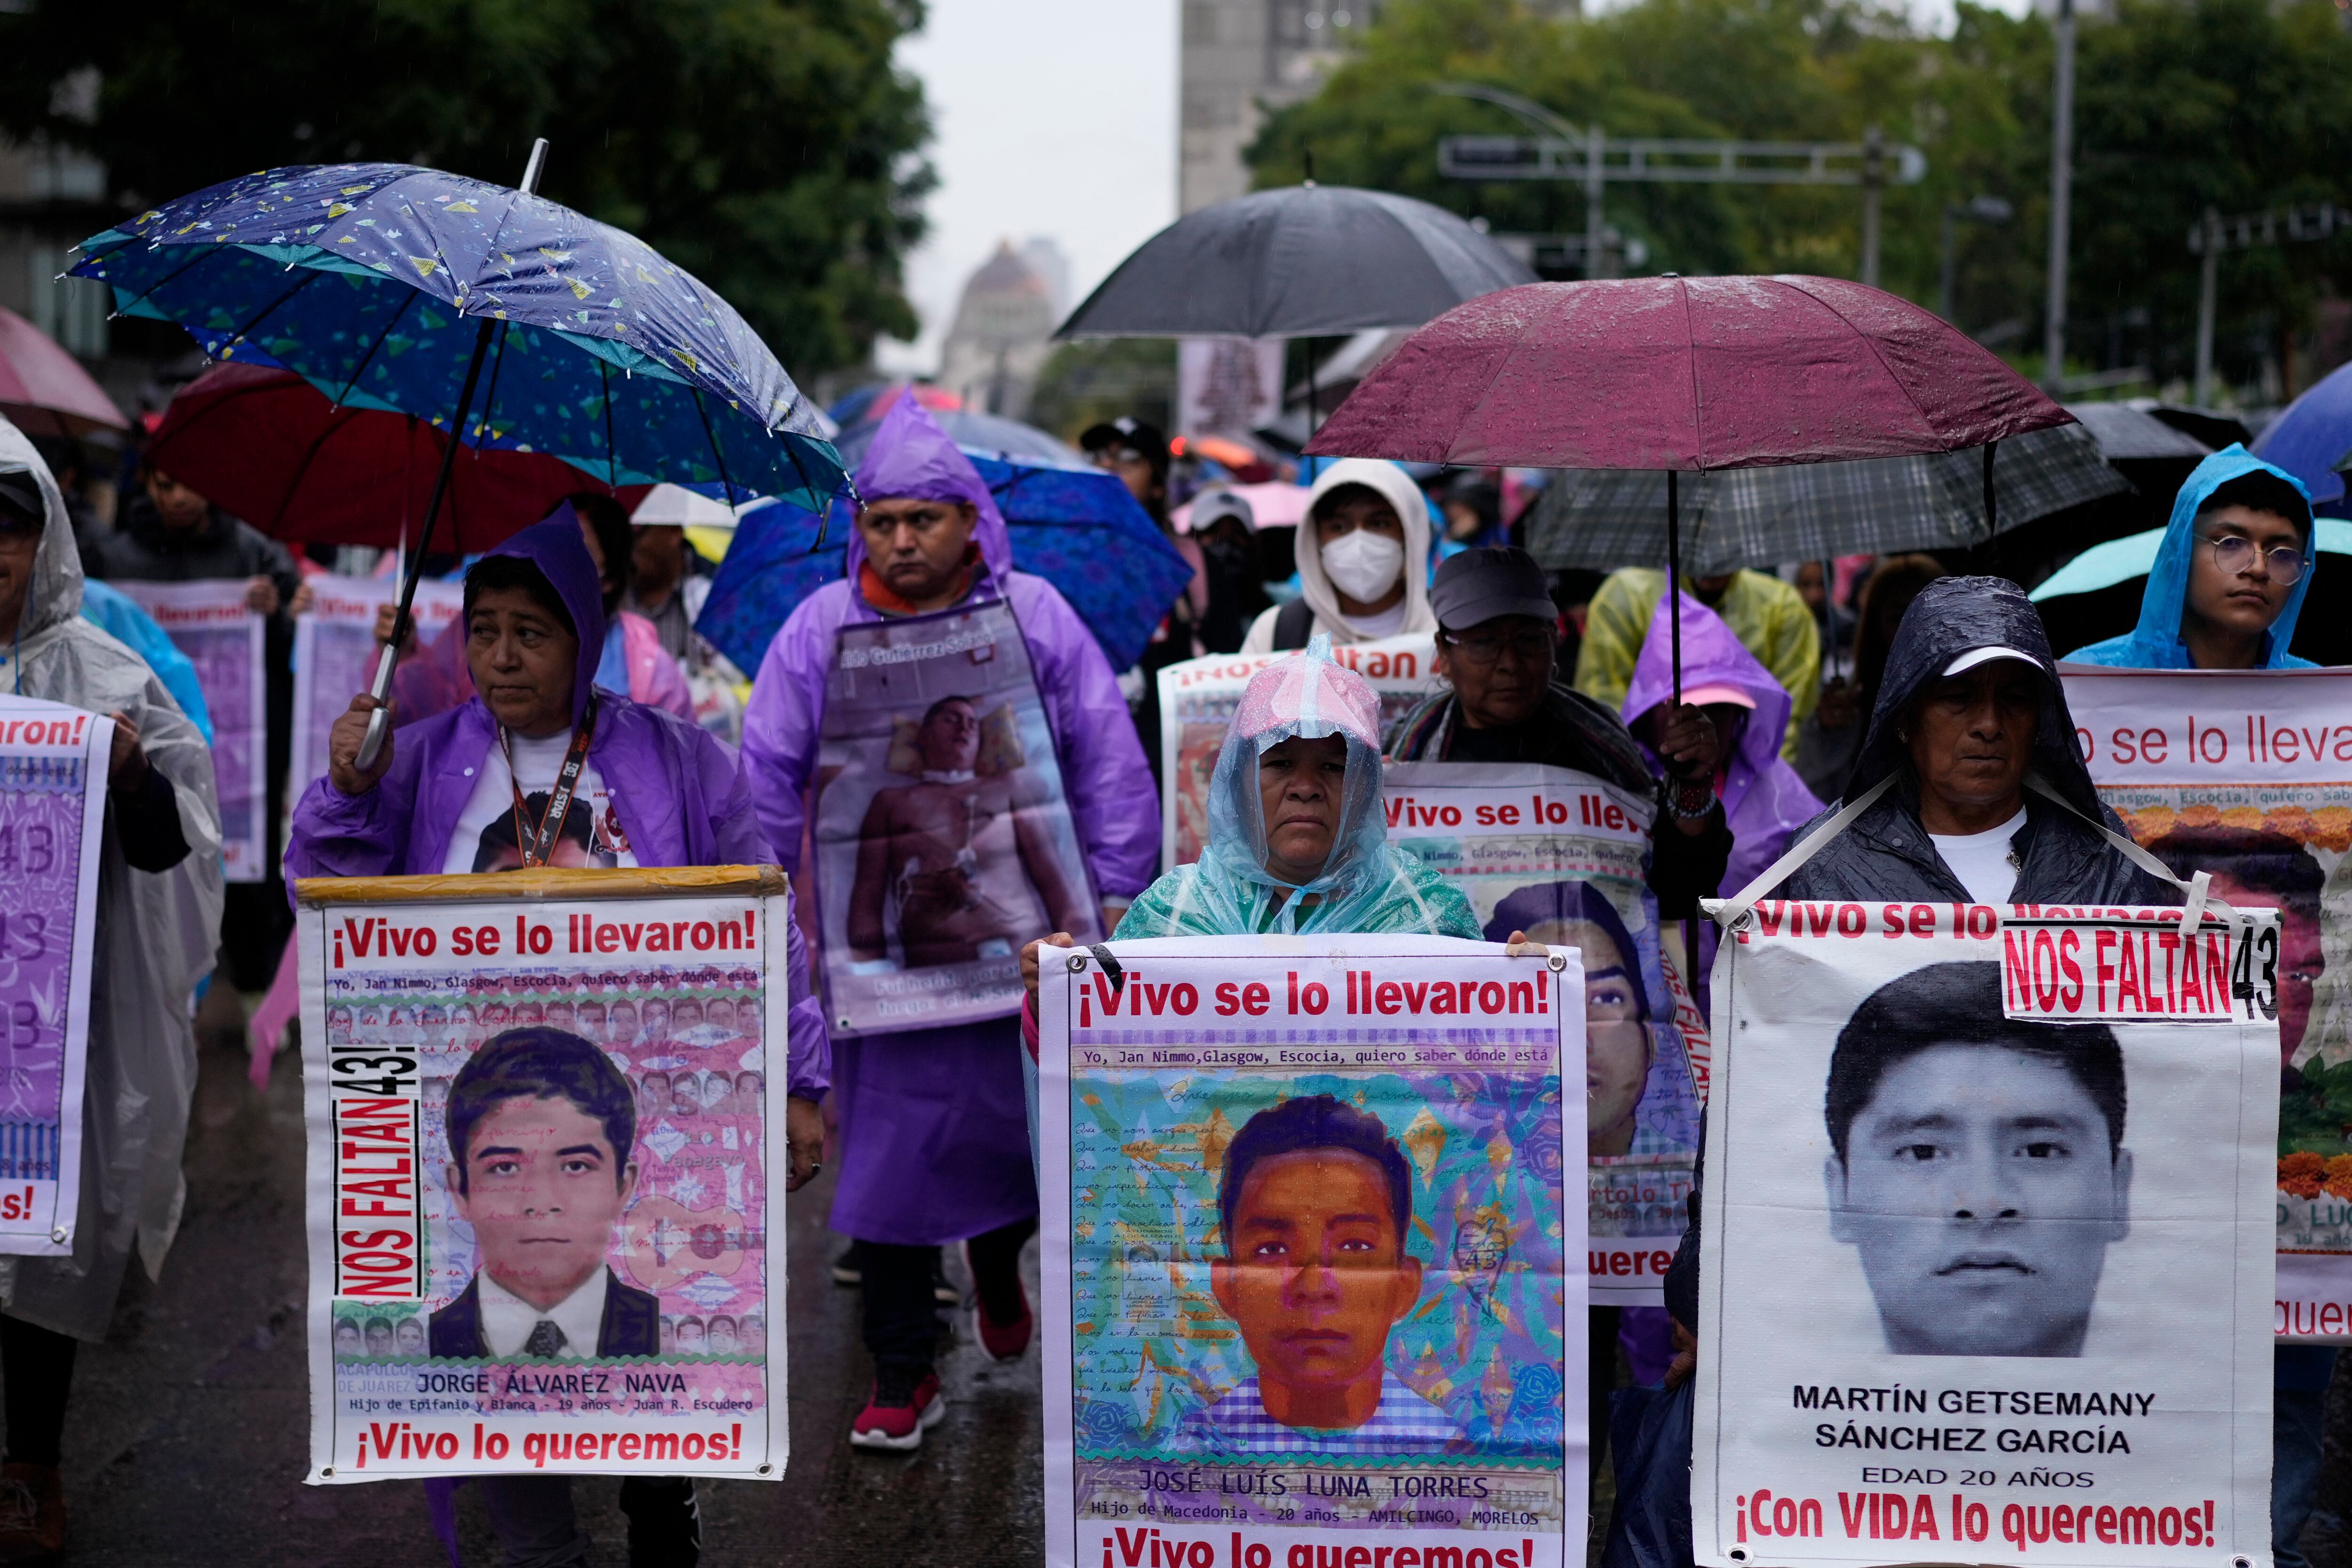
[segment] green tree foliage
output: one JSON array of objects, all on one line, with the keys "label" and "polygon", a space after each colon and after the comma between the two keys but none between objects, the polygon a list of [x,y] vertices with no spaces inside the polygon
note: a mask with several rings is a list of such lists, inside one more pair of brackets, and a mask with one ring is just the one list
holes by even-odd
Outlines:
[{"label": "green tree foliage", "polygon": [[[116,193],[139,201],[163,200],[262,166],[346,160],[409,161],[509,184],[519,178],[533,136],[551,141],[542,194],[644,237],[733,302],[793,370],[803,377],[863,359],[877,331],[911,338],[918,324],[901,289],[900,259],[923,229],[918,204],[932,178],[916,153],[929,129],[919,84],[891,67],[894,41],[921,22],[920,0],[33,0],[29,10],[0,16],[0,130],[21,140],[39,134],[87,149],[104,161]],[[96,72],[95,104],[58,84]]]},{"label": "green tree foliage", "polygon": [[1176,353],[1172,339],[1084,339],[1058,345],[1042,366],[1025,418],[1074,444],[1085,428],[1126,414],[1167,429],[1172,428],[1177,381]]},{"label": "green tree foliage", "polygon": [[[1585,197],[1578,184],[1449,181],[1437,173],[1436,141],[1453,132],[1523,133],[1523,123],[1496,106],[1433,92],[1434,82],[1486,83],[1538,101],[1577,126],[1597,122],[1612,135],[1855,141],[1872,125],[1927,153],[1927,178],[1885,194],[1881,280],[1929,305],[1937,298],[1943,208],[1987,194],[2013,204],[2011,224],[1959,226],[1958,321],[1979,332],[2000,326],[2038,343],[2047,239],[2052,42],[2048,23],[1962,3],[1949,37],[1923,35],[1901,9],[1865,0],[1646,0],[1587,19],[1540,17],[1517,0],[1391,0],[1314,98],[1273,113],[1249,154],[1259,184],[1293,183],[1311,153],[1318,178],[1408,192],[1510,232],[1581,232]],[[2162,375],[2185,375],[2192,350],[2199,270],[2185,237],[2209,202],[2227,213],[2320,199],[2352,200],[2337,174],[2352,147],[2352,41],[2332,0],[2118,0],[2115,16],[2080,24],[2071,310],[2077,358],[2152,363]],[[1856,273],[1859,264],[1861,196],[1847,188],[1611,184],[1608,220],[1649,242],[1651,271]],[[2324,294],[2352,290],[2352,240],[2236,253],[2223,259],[2222,369],[2249,374],[2254,357],[2309,323]]]}]

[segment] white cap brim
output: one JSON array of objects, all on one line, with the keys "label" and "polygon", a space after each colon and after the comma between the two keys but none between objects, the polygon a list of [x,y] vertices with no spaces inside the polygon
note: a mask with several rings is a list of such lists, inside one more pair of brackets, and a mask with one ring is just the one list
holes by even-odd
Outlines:
[{"label": "white cap brim", "polygon": [[2042,668],[2039,662],[2027,654],[2008,647],[1995,645],[1974,648],[1958,657],[1944,668],[1940,677],[1947,679],[1958,676],[1981,665],[2001,659],[2011,659],[2023,662],[2038,669]]}]

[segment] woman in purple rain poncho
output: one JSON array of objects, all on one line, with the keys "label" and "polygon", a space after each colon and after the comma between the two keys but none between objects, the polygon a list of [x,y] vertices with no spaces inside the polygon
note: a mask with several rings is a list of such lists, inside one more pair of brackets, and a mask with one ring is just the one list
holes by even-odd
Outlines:
[{"label": "woman in purple rain poncho", "polygon": [[[522,847],[550,810],[558,772],[583,728],[589,736],[583,765],[545,864],[661,867],[770,863],[774,858],[752,806],[750,784],[722,742],[673,714],[592,686],[608,631],[597,574],[569,504],[478,562],[468,572],[463,621],[474,694],[458,706],[396,731],[373,768],[362,773],[355,761],[373,700],[359,695],[330,735],[330,774],[310,784],[296,809],[286,860],[289,878],[491,872],[525,862]],[[531,1475],[483,1478],[491,1519],[509,1553],[552,1564],[586,1562],[587,1542],[574,1525],[568,1478]],[[813,1176],[824,1133],[817,1103],[828,1087],[829,1041],[813,994],[792,1002],[787,1048],[789,1191]],[[630,1478],[621,1490],[633,1545],[688,1547],[699,1531],[689,1480]],[[786,971],[796,989],[810,971],[796,921],[787,918]],[[435,1510],[447,1523],[446,1493]]]},{"label": "woman in purple rain poncho", "polygon": [[[1737,737],[1723,752],[1716,788],[1734,841],[1718,891],[1730,897],[1783,852],[1795,830],[1820,812],[1822,805],[1780,752],[1792,702],[1789,693],[1714,613],[1683,594],[1681,632],[1683,702],[1707,709],[1718,733]],[[1672,601],[1662,596],[1643,645],[1622,710],[1655,773],[1664,770],[1649,741],[1653,710],[1674,701]]]},{"label": "woman in purple rain poncho", "polygon": [[[1050,729],[1076,836],[1098,898],[1122,907],[1153,879],[1160,816],[1142,752],[1108,662],[1072,607],[1044,580],[1013,569],[1007,526],[980,475],[912,397],[887,415],[855,477],[864,505],[846,546],[845,580],[826,584],[800,605],[780,630],[762,662],[745,719],[744,752],[769,837],[788,868],[799,865],[828,680],[843,626],[1003,597],[1017,616]],[[976,1336],[988,1353],[1007,1361],[1024,1354],[1034,1323],[1016,1271],[1020,1247],[1035,1227],[1037,1195],[1027,1136],[1017,1016],[982,1023],[844,1037],[835,1042],[835,1089],[845,1149],[831,1225],[859,1242],[866,1342],[877,1363],[873,1399],[853,1422],[851,1441],[860,1447],[911,1450],[940,1415],[932,1268],[939,1245],[966,1239],[974,1284]]]}]

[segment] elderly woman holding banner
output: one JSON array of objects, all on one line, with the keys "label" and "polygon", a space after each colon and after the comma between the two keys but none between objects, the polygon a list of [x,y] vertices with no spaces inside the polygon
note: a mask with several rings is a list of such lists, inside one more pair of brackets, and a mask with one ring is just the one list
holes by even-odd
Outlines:
[{"label": "elderly woman holding banner", "polygon": [[[722,743],[681,718],[593,685],[609,629],[598,574],[569,504],[479,560],[467,574],[462,632],[475,694],[462,704],[399,731],[368,769],[356,762],[374,700],[360,694],[330,732],[330,775],[310,784],[296,810],[286,865],[290,877],[457,873],[533,865],[704,866],[772,862],[743,773]],[[510,1559],[551,1565],[587,1562],[588,1541],[574,1524],[568,1478],[500,1475],[482,1482],[491,1518]],[[789,1021],[788,1191],[812,1177],[824,1135],[817,1103],[827,1088],[830,1053],[822,1015],[811,994],[795,994]],[[691,1481],[631,1477],[621,1488],[634,1560],[691,1561],[699,1529]],[[797,921],[788,919],[786,972],[796,994],[810,972]]]},{"label": "elderly woman holding banner", "polygon": [[209,747],[151,669],[125,646],[79,616],[83,572],[63,498],[46,465],[15,426],[0,418],[0,689],[113,716],[106,837],[98,876],[84,1089],[80,1205],[70,1258],[0,1258],[0,1374],[8,1394],[7,1463],[0,1470],[0,1558],[15,1562],[60,1551],[66,1524],[58,1471],[59,1443],[78,1342],[103,1340],[133,1249],[156,1279],[178,1225],[184,1193],[180,1163],[197,1068],[188,995],[214,963],[222,906],[221,836]]}]

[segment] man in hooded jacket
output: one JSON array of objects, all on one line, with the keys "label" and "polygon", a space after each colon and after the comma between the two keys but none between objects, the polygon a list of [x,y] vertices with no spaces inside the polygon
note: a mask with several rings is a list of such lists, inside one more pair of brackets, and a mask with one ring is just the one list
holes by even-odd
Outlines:
[{"label": "man in hooded jacket", "polygon": [[[2279,669],[2313,667],[2288,651],[2312,577],[2310,553],[2314,523],[2307,492],[2299,480],[2234,444],[2204,458],[2180,489],[2147,583],[2137,625],[2133,632],[2074,651],[2066,661],[2119,668]],[[2309,1568],[2297,1542],[2315,1504],[2321,1461],[2326,1397],[2338,1352],[2332,1346],[2281,1345],[2274,1350],[2273,1525],[2274,1563],[2281,1568]]]},{"label": "man in hooded jacket", "polygon": [[1240,651],[1244,654],[1304,649],[1316,634],[1326,634],[1336,646],[1436,630],[1428,594],[1431,529],[1426,500],[1409,476],[1392,462],[1348,458],[1323,468],[1309,491],[1306,519],[1296,531],[1295,559],[1302,590],[1299,599],[1264,611],[1251,626]]},{"label": "man in hooded jacket", "polygon": [[[1013,569],[1009,531],[984,480],[914,398],[901,398],[885,416],[855,475],[863,507],[846,546],[845,580],[827,584],[796,606],[765,654],[745,716],[744,755],[769,837],[788,870],[800,867],[831,668],[844,626],[1006,599],[1020,626],[1049,727],[1073,827],[1096,895],[1106,906],[1104,926],[1152,879],[1160,820],[1141,749],[1109,663],[1076,613],[1045,580]],[[845,1152],[830,1224],[859,1243],[865,1340],[877,1365],[872,1397],[852,1424],[853,1445],[887,1450],[913,1450],[943,1413],[933,1360],[937,1331],[933,1271],[939,1246],[964,1240],[974,1285],[974,1336],[987,1354],[1007,1361],[1024,1354],[1035,1324],[1018,1276],[1019,1251],[1035,1227],[1038,1200],[1027,1135],[1016,1016],[972,1024],[844,1037],[835,1041],[835,1089]]]},{"label": "man in hooded jacket", "polygon": [[[1784,900],[2169,906],[2183,902],[2179,887],[2146,870],[2117,844],[2124,825],[2099,799],[2074,742],[2074,728],[2038,615],[2021,589],[2005,579],[1970,576],[1937,579],[1914,601],[1896,631],[1873,714],[1843,801],[1799,831],[1798,843],[1848,811],[1854,815],[1764,896]],[[1677,1359],[1671,1396],[1623,1413],[1640,1423],[1639,1464],[1620,1468],[1618,1500],[1601,1560],[1604,1568],[1690,1559],[1688,1361]],[[1669,1314],[1694,1341],[1698,1329],[1701,1163],[1688,1203],[1689,1224],[1662,1284]]]},{"label": "man in hooded jacket", "polygon": [[[1859,814],[1767,896],[1785,899],[1948,902],[2164,905],[2182,902],[2180,891],[2128,859],[2100,829],[2121,835],[2124,824],[2099,799],[2074,742],[2074,728],[2038,613],[2014,583],[1992,577],[1943,577],[1927,586],[1898,626],[1874,709],[1840,806]],[[1799,832],[1799,839],[1834,814],[1827,812]]]},{"label": "man in hooded jacket", "polygon": [[[608,634],[603,588],[572,507],[568,503],[478,561],[467,572],[466,616],[451,630],[467,640],[473,693],[457,706],[394,731],[370,770],[356,762],[374,699],[361,693],[330,732],[328,775],[310,784],[297,806],[285,865],[291,878],[467,873],[502,867],[523,840],[524,812],[550,813],[558,773],[584,730],[588,740],[572,798],[591,803],[588,851],[629,867],[753,865],[773,861],[744,773],[722,742],[682,718],[593,684]],[[829,1047],[821,1012],[799,982],[810,972],[798,922],[787,914],[785,972],[793,988],[788,1028],[788,1191],[812,1177],[824,1136],[817,1105],[828,1087]],[[576,1526],[568,1477],[503,1474],[483,1479],[484,1498],[510,1562],[546,1568],[587,1562],[588,1540]],[[634,1564],[689,1568],[699,1550],[698,1511],[691,1481],[632,1476],[621,1488]],[[569,1345],[558,1335],[559,1356],[593,1354],[594,1345]],[[577,864],[559,840],[550,864]]]},{"label": "man in hooded jacket", "polygon": [[0,418],[0,617],[7,635],[0,689],[116,717],[104,844],[98,879],[84,1088],[80,1195],[71,1257],[0,1258],[0,1375],[7,1393],[7,1458],[0,1471],[0,1559],[16,1560],[58,1552],[65,1532],[58,1451],[77,1342],[103,1340],[133,1250],[156,1279],[177,1227],[184,1196],[181,1158],[198,1064],[186,1000],[214,959],[222,907],[221,837],[210,749],[152,671],[131,650],[79,616],[83,571],[62,494],[26,437]]}]

